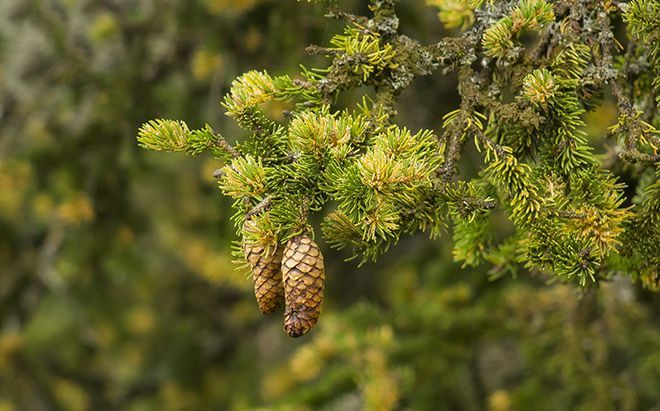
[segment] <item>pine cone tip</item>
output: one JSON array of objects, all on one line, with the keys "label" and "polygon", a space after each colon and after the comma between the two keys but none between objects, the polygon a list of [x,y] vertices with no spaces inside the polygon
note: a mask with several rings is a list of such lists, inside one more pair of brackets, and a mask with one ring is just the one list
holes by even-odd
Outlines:
[{"label": "pine cone tip", "polygon": [[285,315],[284,331],[291,337],[295,338],[300,337],[306,334],[316,325],[319,315],[312,310],[298,311],[287,309]]}]

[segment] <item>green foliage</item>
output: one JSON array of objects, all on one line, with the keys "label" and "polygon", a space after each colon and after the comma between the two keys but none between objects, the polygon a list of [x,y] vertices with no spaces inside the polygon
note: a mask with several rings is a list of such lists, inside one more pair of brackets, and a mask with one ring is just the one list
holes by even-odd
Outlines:
[{"label": "green foliage", "polygon": [[555,17],[551,5],[544,0],[521,0],[510,14],[499,20],[485,30],[482,41],[485,56],[503,58],[515,51],[513,40],[521,33],[525,30],[539,30],[547,23],[554,21]]},{"label": "green foliage", "polygon": [[334,47],[328,49],[328,53],[341,53],[342,59],[341,64],[346,66],[349,71],[362,77],[362,81],[366,81],[369,76],[376,75],[380,73],[387,68],[395,68],[393,61],[395,54],[392,44],[386,43],[381,45],[379,33],[367,30],[366,28],[356,24],[355,27],[347,27],[343,35],[336,35],[330,40],[330,44]]},{"label": "green foliage", "polygon": [[[0,10],[0,410],[72,410],[339,409],[526,410],[530,409],[647,410],[660,403],[657,386],[660,345],[657,323],[660,255],[660,192],[658,116],[658,1],[602,2],[434,1],[328,1],[323,4],[266,0],[134,1],[4,0]],[[294,343],[281,334],[281,321],[262,317],[254,305],[250,279],[231,263],[230,245],[235,238],[267,248],[313,228],[326,258],[328,281],[320,328]],[[350,256],[375,262],[356,267],[340,260]],[[139,145],[180,154],[151,153],[135,144],[136,129]],[[486,32],[493,41],[493,49],[483,47]],[[241,241],[234,241],[234,253],[242,257]],[[328,4],[330,20],[320,18]]]},{"label": "green foliage", "polygon": [[[620,238],[637,218],[635,210],[625,207],[624,186],[610,170],[603,170],[585,131],[584,113],[598,104],[599,88],[611,81],[621,112],[619,123],[611,128],[627,151],[622,157],[637,162],[652,163],[657,148],[655,127],[641,119],[642,112],[633,110],[616,70],[611,53],[613,36],[607,36],[609,9],[597,15],[605,33],[597,51],[580,40],[587,29],[570,24],[575,16],[563,10],[558,17],[545,0],[526,0],[512,3],[512,7],[486,5],[491,12],[505,15],[488,27],[485,19],[464,14],[484,5],[464,2],[464,9],[453,9],[442,2],[440,19],[451,27],[460,23],[483,29],[483,36],[466,33],[458,40],[483,45],[483,67],[476,71],[471,59],[458,60],[468,49],[455,52],[462,106],[444,116],[441,138],[428,129],[414,133],[393,124],[401,69],[418,76],[430,68],[419,57],[434,47],[425,47],[403,36],[391,36],[396,27],[392,2],[372,2],[373,18],[351,16],[343,34],[332,37],[330,48],[313,47],[309,50],[333,58],[329,67],[303,71],[299,80],[252,71],[236,79],[223,104],[228,114],[251,134],[236,147],[239,157],[225,167],[220,187],[233,198],[238,225],[267,197],[270,206],[261,212],[279,215],[276,230],[284,240],[307,225],[306,215],[330,203],[335,209],[326,216],[322,225],[324,238],[335,248],[352,250],[352,257],[374,260],[398,241],[401,235],[429,229],[434,238],[449,221],[454,221],[455,259],[467,265],[479,265],[487,255],[490,260],[506,261],[489,232],[489,215],[496,202],[485,193],[495,193],[515,232],[508,237],[518,244],[523,256],[515,260],[530,270],[547,271],[560,279],[575,280],[584,287],[612,275],[608,259],[621,261],[622,244]],[[485,162],[478,176],[454,183],[463,144],[472,137]],[[374,86],[375,98],[352,110],[319,103],[333,101],[339,91],[362,86]],[[145,141],[144,130],[159,132],[153,123],[145,125],[140,138],[143,146],[160,148],[150,141],[175,141],[172,146],[195,146],[178,140],[187,130],[175,122],[172,130],[162,130],[162,135]],[[262,108],[268,101],[296,101],[295,109],[281,123],[268,119]],[[542,37],[536,50],[527,51],[512,42],[525,31],[538,31]],[[653,23],[640,17],[630,32],[641,38],[654,33]],[[625,17],[630,22],[650,5],[631,4]],[[514,103],[503,102],[502,88],[520,87]],[[489,56],[510,61],[503,66],[488,60]],[[650,187],[642,202],[647,205],[654,190]],[[649,232],[652,243],[660,241],[653,228]],[[647,224],[656,228],[654,216]],[[656,208],[641,206],[653,214]],[[642,258],[630,253],[625,258]]]},{"label": "green foliage", "polygon": [[238,157],[229,165],[223,168],[224,173],[221,180],[220,187],[225,194],[239,200],[252,198],[259,201],[262,200],[266,192],[266,177],[265,170],[260,160],[247,155],[245,158]]},{"label": "green foliage", "polygon": [[475,9],[480,8],[484,1],[480,0],[426,0],[426,5],[437,7],[438,9],[438,18],[443,24],[446,29],[458,28],[464,30],[472,26],[475,20],[474,13]]},{"label": "green foliage", "polygon": [[383,308],[357,304],[340,315],[324,318],[317,333],[309,343],[297,349],[283,367],[271,372],[266,381],[271,403],[285,407],[324,405],[341,409],[353,403],[349,400],[360,401],[361,409],[398,409],[403,404],[417,410],[491,409],[495,410],[616,409],[635,410],[652,406],[660,400],[656,385],[660,355],[650,347],[660,344],[660,334],[657,327],[641,325],[652,313],[626,300],[627,283],[608,284],[598,291],[579,296],[568,286],[553,285],[539,291],[518,281],[495,284],[475,280],[480,276],[458,276],[450,272],[439,276],[433,263],[412,269],[399,266],[383,271],[381,280],[390,284],[389,306]]}]

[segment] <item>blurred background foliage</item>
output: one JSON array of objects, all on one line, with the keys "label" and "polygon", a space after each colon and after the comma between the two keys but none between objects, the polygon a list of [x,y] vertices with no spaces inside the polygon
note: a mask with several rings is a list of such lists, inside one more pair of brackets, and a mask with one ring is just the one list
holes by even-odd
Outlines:
[{"label": "blurred background foliage", "polygon": [[[218,104],[232,79],[246,70],[267,68],[271,73],[296,73],[301,62],[312,66],[316,58],[304,55],[306,44],[322,44],[342,28],[340,22],[324,19],[322,5],[276,0],[1,0],[0,5],[0,410],[209,410],[214,409],[364,410],[660,410],[660,298],[621,278],[587,293],[525,274],[491,281],[485,269],[462,269],[452,262],[449,233],[433,243],[423,236],[406,239],[376,263],[358,269],[341,254],[325,249],[328,277],[325,313],[318,329],[300,340],[289,339],[281,330],[280,317],[262,317],[253,301],[251,280],[233,268],[229,249],[233,235],[227,201],[219,194],[211,172],[219,165],[210,158],[198,162],[182,155],[159,155],[138,149],[134,136],[140,124],[155,117],[187,118],[194,128],[207,122],[227,136],[240,135],[232,122],[225,118]],[[441,116],[457,104],[456,78],[439,74],[417,80],[399,99],[399,122],[409,127],[439,129]],[[445,35],[434,9],[419,1],[407,1],[400,4],[401,30],[427,44]],[[605,139],[606,126],[617,122],[611,101],[589,115],[591,139]],[[346,11],[367,12],[363,1],[341,1]],[[467,152],[462,166],[468,174],[479,156]],[[356,97],[347,93],[337,104],[352,103]],[[281,115],[282,107],[272,107],[273,115]]]}]

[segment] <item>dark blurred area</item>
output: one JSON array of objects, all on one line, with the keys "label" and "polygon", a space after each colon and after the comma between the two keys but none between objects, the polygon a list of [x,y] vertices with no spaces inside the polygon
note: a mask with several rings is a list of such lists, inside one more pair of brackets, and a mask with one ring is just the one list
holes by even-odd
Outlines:
[{"label": "dark blurred area", "polygon": [[[546,285],[543,279],[526,274],[489,281],[488,267],[465,270],[451,261],[451,232],[432,242],[424,234],[403,240],[377,263],[358,268],[342,254],[326,248],[327,298],[319,327],[303,339],[291,340],[281,331],[281,312],[264,318],[256,308],[250,280],[231,262],[230,246],[234,236],[229,203],[219,192],[211,172],[220,165],[213,158],[154,153],[139,149],[134,138],[140,124],[154,118],[182,118],[195,128],[208,123],[233,140],[242,136],[218,104],[235,76],[252,69],[296,75],[300,65],[322,66],[325,60],[304,54],[308,44],[324,44],[342,29],[342,21],[325,19],[323,4],[278,0],[0,0],[0,411],[38,410],[235,410],[252,409],[311,410],[660,410],[660,300],[622,278],[586,293],[564,285]],[[458,104],[455,76],[438,74],[419,79],[400,97],[398,122],[412,129],[439,129],[442,116]],[[421,0],[400,2],[401,31],[425,44],[447,36],[432,9]],[[617,113],[610,103],[592,113],[591,137],[600,139]],[[348,12],[368,13],[365,1],[340,1]],[[477,153],[468,153],[462,167],[470,174],[480,163]],[[336,104],[351,105],[360,95],[345,93]]]}]

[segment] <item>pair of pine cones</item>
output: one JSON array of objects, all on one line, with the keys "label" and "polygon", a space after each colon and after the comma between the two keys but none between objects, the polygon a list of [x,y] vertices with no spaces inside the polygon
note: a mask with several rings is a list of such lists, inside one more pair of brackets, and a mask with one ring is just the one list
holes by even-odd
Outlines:
[{"label": "pair of pine cones", "polygon": [[257,245],[244,244],[243,248],[246,259],[252,270],[255,295],[260,311],[265,314],[270,314],[277,308],[283,299],[285,303],[284,322],[284,330],[290,337],[299,337],[306,334],[317,323],[321,310],[325,279],[324,260],[318,245],[306,234],[301,234],[289,240],[284,247],[278,244],[275,251],[267,254],[264,247]]}]

